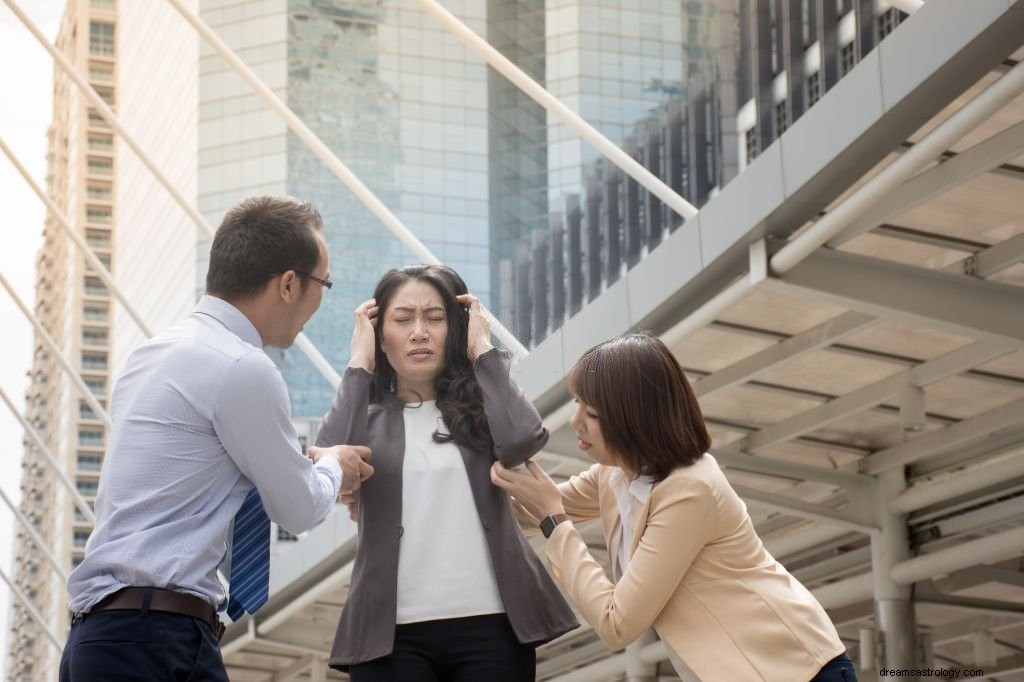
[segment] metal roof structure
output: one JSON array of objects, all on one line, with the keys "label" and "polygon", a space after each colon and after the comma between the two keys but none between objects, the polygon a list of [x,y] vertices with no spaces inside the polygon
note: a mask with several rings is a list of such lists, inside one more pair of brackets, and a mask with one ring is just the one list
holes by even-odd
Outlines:
[{"label": "metal roof structure", "polygon": [[[875,598],[909,593],[927,660],[934,667],[984,670],[985,679],[1024,682],[1024,95],[1024,2],[928,3],[670,238],[531,352],[514,370],[552,428],[552,439],[538,460],[553,476],[565,478],[589,466],[567,425],[565,373],[583,349],[615,334],[637,329],[658,329],[688,371],[712,432],[714,454],[746,501],[765,544],[825,605],[851,650],[867,660],[882,643]],[[233,680],[346,679],[324,665],[346,592],[356,540],[354,526],[339,513],[277,560],[271,600],[258,617],[230,626],[222,647]],[[628,660],[648,664],[674,680],[660,643],[644,641],[622,653],[610,652],[587,625],[538,650],[538,680],[620,680]],[[599,527],[582,528],[596,556],[607,555]]]}]

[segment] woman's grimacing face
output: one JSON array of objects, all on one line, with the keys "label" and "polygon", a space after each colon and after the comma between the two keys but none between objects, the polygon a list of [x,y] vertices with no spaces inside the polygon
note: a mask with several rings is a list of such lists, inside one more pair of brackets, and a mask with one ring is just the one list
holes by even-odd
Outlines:
[{"label": "woman's grimacing face", "polygon": [[574,428],[577,439],[577,447],[584,452],[594,461],[603,465],[618,466],[618,459],[607,449],[601,429],[599,416],[595,409],[576,398],[575,403],[575,409],[569,420],[569,424]]},{"label": "woman's grimacing face", "polygon": [[380,339],[381,347],[395,372],[400,390],[404,387],[430,389],[430,397],[423,395],[424,399],[432,398],[432,385],[435,378],[445,369],[445,348],[448,331],[448,324],[445,307],[441,295],[432,285],[421,280],[412,279],[398,288],[382,315]]}]

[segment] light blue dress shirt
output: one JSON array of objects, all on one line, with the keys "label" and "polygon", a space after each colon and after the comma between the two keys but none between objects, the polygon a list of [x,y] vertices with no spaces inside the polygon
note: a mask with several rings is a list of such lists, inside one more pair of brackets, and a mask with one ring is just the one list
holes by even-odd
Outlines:
[{"label": "light blue dress shirt", "polygon": [[125,586],[153,586],[193,594],[221,607],[227,598],[216,569],[225,556],[233,519],[251,486],[257,485],[269,518],[293,533],[303,532],[322,521],[335,504],[342,474],[336,458],[325,457],[315,465],[303,455],[290,416],[290,403],[283,376],[263,350],[259,332],[241,311],[220,298],[205,295],[189,317],[133,351],[113,391],[111,406],[112,429],[101,474],[96,506],[97,524],[87,543],[85,559],[68,577],[71,611],[85,611],[109,594]]}]

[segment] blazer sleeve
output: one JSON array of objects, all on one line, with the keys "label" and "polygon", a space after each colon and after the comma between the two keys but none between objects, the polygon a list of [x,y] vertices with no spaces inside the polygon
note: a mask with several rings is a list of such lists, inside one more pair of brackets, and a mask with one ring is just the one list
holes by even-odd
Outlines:
[{"label": "blazer sleeve", "polygon": [[511,467],[520,465],[543,448],[549,437],[548,431],[543,425],[539,414],[524,392],[511,378],[510,363],[507,354],[496,348],[480,355],[473,364],[475,376],[483,396],[484,409],[492,438],[494,456],[506,466]]},{"label": "blazer sleeve", "polygon": [[600,512],[598,479],[600,465],[594,464],[590,468],[562,483],[558,487],[561,493],[563,505],[567,514],[573,522],[585,521],[599,516]]},{"label": "blazer sleeve", "polygon": [[368,445],[368,421],[369,391],[374,375],[365,369],[349,367],[345,372],[330,409],[321,423],[315,444],[319,447],[327,447],[340,444],[353,445]]},{"label": "blazer sleeve", "polygon": [[699,481],[678,481],[667,491],[664,485],[654,487],[649,515],[639,542],[626,571],[617,584],[611,583],[600,564],[593,558],[578,531],[570,524],[559,524],[547,542],[546,549],[553,574],[569,595],[579,611],[609,647],[618,650],[632,642],[651,626],[675,591],[696,556],[710,540],[716,526],[716,515],[712,490],[704,483]]}]

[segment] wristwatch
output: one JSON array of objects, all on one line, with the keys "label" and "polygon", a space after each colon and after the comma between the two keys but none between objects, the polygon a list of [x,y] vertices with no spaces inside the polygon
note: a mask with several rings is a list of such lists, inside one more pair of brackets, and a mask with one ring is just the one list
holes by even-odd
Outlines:
[{"label": "wristwatch", "polygon": [[545,538],[549,538],[558,524],[569,520],[568,514],[559,513],[545,517],[540,524],[540,528]]}]

